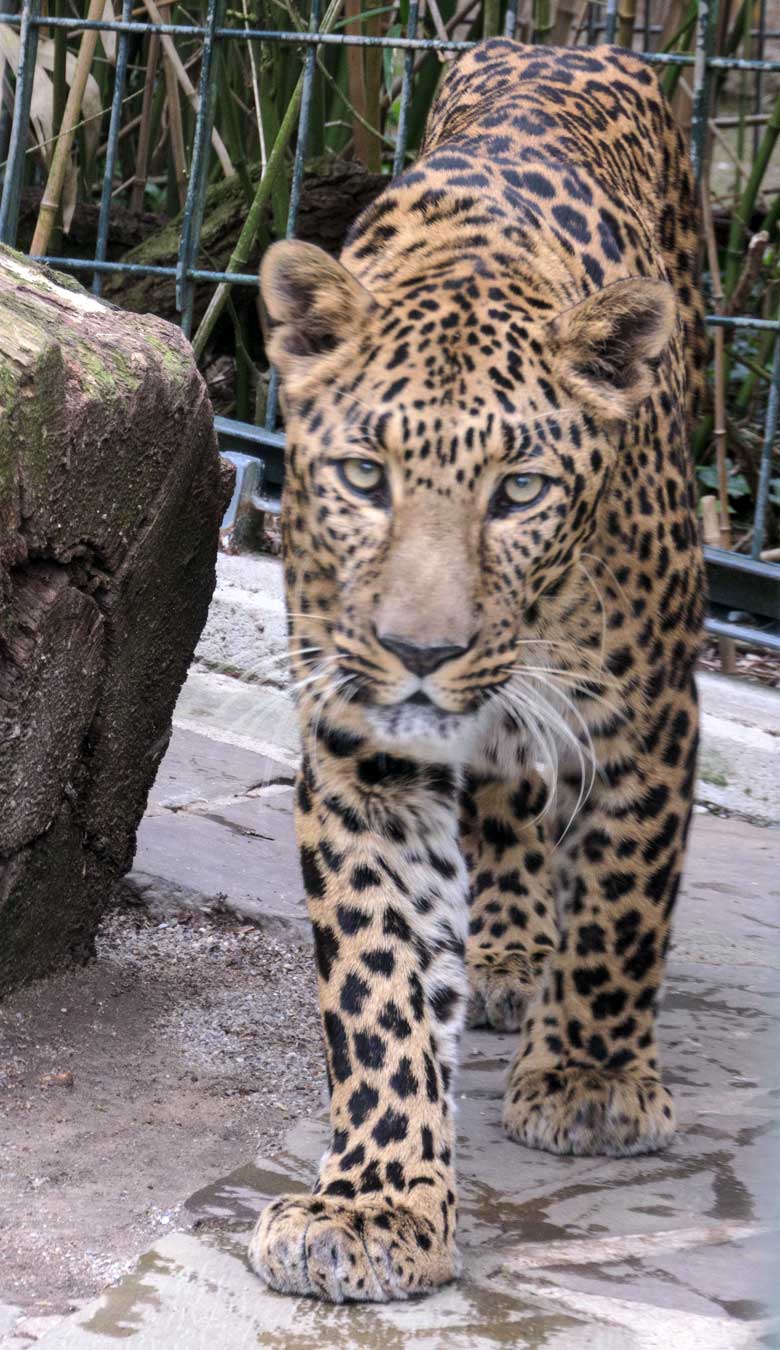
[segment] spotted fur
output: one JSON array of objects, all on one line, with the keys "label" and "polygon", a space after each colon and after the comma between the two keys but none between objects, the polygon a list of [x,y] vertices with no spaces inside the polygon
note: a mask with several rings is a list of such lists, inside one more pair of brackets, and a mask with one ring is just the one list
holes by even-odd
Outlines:
[{"label": "spotted fur", "polygon": [[[661,1080],[654,1017],[690,812],[698,728],[693,673],[704,595],[686,436],[703,369],[695,207],[686,152],[649,66],[613,47],[561,52],[493,40],[451,66],[431,115],[421,158],[360,217],[339,263],[307,244],[276,244],[265,257],[261,278],[270,353],[282,373],[288,442],[283,539],[291,641],[304,751],[297,791],[297,828],[314,935],[331,1090],[332,1137],[312,1195],[277,1199],[262,1215],[249,1250],[254,1268],[275,1288],[334,1300],[402,1297],[441,1284],[456,1273],[453,1083],[464,1017],[520,1033],[503,1109],[506,1131],[520,1143],[561,1153],[625,1155],[661,1149],[673,1135],[672,1098]],[[368,493],[347,481],[345,459],[378,466],[379,485]],[[537,498],[519,506],[506,492],[541,485]]]}]

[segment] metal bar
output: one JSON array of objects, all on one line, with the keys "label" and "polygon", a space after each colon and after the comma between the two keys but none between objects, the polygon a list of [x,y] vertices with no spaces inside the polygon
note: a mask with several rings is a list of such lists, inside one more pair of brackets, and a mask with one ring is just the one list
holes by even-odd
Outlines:
[{"label": "metal bar", "polygon": [[[408,133],[408,114],[411,97],[414,67],[413,50],[407,46],[403,72],[395,152],[392,173],[393,179],[402,173],[404,168]],[[407,32],[407,42],[415,40],[418,18],[418,0],[409,0]]]},{"label": "metal bar", "polygon": [[700,183],[703,172],[707,145],[708,116],[710,99],[709,63],[713,38],[717,22],[717,0],[699,0],[696,20],[694,71],[692,105],[691,155],[696,183]]},{"label": "metal bar", "polygon": [[224,0],[209,0],[200,71],[198,107],[194,134],[190,169],[176,272],[176,305],[181,315],[181,327],[186,337],[191,335],[194,297],[194,286],[190,273],[197,258],[205,201],[206,185],[217,92],[217,80],[211,77],[216,55],[215,31],[223,16]]},{"label": "metal bar", "polygon": [[0,210],[0,242],[15,246],[22,183],[29,127],[29,122],[38,39],[38,11],[40,0],[24,0],[20,16],[13,16],[15,22],[20,24],[20,57],[17,72],[13,121]]},{"label": "metal bar", "polygon": [[763,545],[773,456],[777,445],[776,439],[780,414],[780,337],[775,339],[773,367],[767,408],[764,439],[761,458],[751,550],[752,558],[759,559]]},{"label": "metal bar", "polygon": [[[63,270],[86,271],[99,270],[105,273],[125,273],[140,276],[149,275],[176,278],[178,268],[171,266],[90,260],[49,255],[31,255],[31,259]],[[751,316],[730,316],[706,315],[705,322],[710,326],[722,326],[761,331],[780,332],[780,319],[767,320]],[[226,282],[244,286],[258,287],[258,275],[235,272],[224,272],[193,268],[188,269],[187,276],[192,280],[220,284]]]},{"label": "metal bar", "polygon": [[713,602],[727,608],[747,611],[773,622],[780,623],[780,567],[776,564],[763,561],[719,547],[705,546],[704,553],[707,568],[710,597]]},{"label": "metal bar", "polygon": [[[454,52],[470,50],[476,43],[460,40],[425,39],[328,33],[314,34],[303,32],[220,27],[213,34],[219,40],[247,40],[307,45],[356,46],[387,48],[408,51],[434,51]],[[36,27],[64,27],[73,32],[94,29],[100,31],[179,36],[205,36],[206,30],[202,25],[152,24],[154,23],[74,19],[43,16],[32,21]],[[707,63],[709,69],[747,70],[780,73],[780,60],[756,60],[726,57],[711,57]],[[644,59],[651,64],[690,66],[695,65],[695,57],[684,53],[644,52]],[[0,13],[0,22],[19,27],[20,16],[10,13]]]},{"label": "metal bar", "polygon": [[[82,259],[48,255],[30,255],[32,260],[66,271],[89,271],[98,270],[103,273],[116,273],[140,276],[157,276],[175,279],[179,273],[176,266],[136,264],[121,262],[98,262],[93,259]],[[227,282],[242,286],[258,287],[258,278],[255,273],[221,272],[195,268],[189,268],[187,276],[195,281],[202,281],[216,284]]]},{"label": "metal bar", "polygon": [[504,26],[504,36],[510,39],[514,39],[516,33],[517,25],[518,0],[508,0]]},{"label": "metal bar", "polygon": [[617,0],[607,0],[604,29],[605,31],[605,43],[614,45],[615,41],[617,24]]},{"label": "metal bar", "polygon": [[708,315],[705,320],[708,325],[725,327],[750,328],[759,331],[780,331],[780,319],[768,320],[750,316],[736,316]]},{"label": "metal bar", "polygon": [[[291,183],[286,234],[287,239],[293,238],[296,230],[310,127],[312,100],[316,70],[317,46],[310,46],[307,52],[304,67],[303,85],[298,123],[298,131]],[[272,368],[270,375],[265,417],[265,427],[271,431],[275,426],[277,418],[279,378],[276,368]],[[320,20],[320,0],[312,0],[309,27],[310,33],[316,33]]]},{"label": "metal bar", "polygon": [[[114,86],[107,144],[106,161],[102,189],[95,254],[95,261],[104,261],[106,256],[114,173],[117,152],[127,68],[130,37],[128,33],[121,33],[118,39]],[[99,296],[102,290],[102,273],[95,270],[92,283],[92,292]],[[132,0],[123,0],[122,19],[128,21],[132,14]]]},{"label": "metal bar", "polygon": [[780,630],[771,628],[766,630],[741,623],[735,623],[710,615],[705,621],[705,630],[713,636],[726,637],[753,646],[757,646],[780,652]]},{"label": "metal bar", "polygon": [[[750,37],[757,39],[758,51],[754,48],[750,55],[762,60],[765,52],[766,28],[766,0],[760,0],[759,7],[759,26],[757,35],[751,32]],[[754,99],[754,110],[757,114],[761,112],[764,85],[763,72],[759,71],[756,75]],[[760,136],[760,131],[756,128],[753,132],[753,158],[757,155]]]}]

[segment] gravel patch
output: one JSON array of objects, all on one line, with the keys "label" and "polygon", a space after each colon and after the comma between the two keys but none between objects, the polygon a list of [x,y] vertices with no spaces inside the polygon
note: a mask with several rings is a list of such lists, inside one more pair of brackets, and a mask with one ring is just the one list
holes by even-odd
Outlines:
[{"label": "gravel patch", "polygon": [[0,1303],[17,1306],[26,1319],[16,1327],[30,1341],[38,1319],[69,1311],[125,1271],[140,1251],[161,1232],[190,1224],[183,1203],[194,1190],[256,1156],[277,1150],[291,1120],[321,1114],[327,1099],[313,964],[309,947],[297,935],[271,934],[221,912],[160,915],[122,901],[107,913],[97,939],[97,960],[23,989],[0,1004]]}]

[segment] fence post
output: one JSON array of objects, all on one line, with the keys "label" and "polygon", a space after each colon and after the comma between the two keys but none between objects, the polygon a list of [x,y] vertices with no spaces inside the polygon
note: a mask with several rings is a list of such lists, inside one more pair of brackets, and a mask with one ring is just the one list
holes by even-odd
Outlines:
[{"label": "fence post", "polygon": [[751,554],[754,559],[760,559],[763,546],[772,464],[780,415],[780,335],[776,335],[774,343],[774,353],[772,373],[767,408],[764,440],[762,450],[754,520]]},{"label": "fence post", "polygon": [[[106,162],[103,180],[95,255],[95,261],[105,261],[106,257],[114,172],[118,145],[124,91],[127,69],[130,34],[124,30],[118,38],[115,79],[107,144]],[[129,23],[132,18],[132,0],[123,0],[122,23]],[[101,271],[96,271],[93,277],[92,290],[95,295],[101,295],[103,278]]]},{"label": "fence post", "polygon": [[181,314],[181,327],[187,337],[191,335],[194,297],[194,282],[189,274],[197,259],[205,200],[209,156],[216,103],[217,83],[212,76],[216,51],[215,29],[221,25],[224,11],[224,0],[209,0],[199,83],[199,97],[189,177],[176,273],[176,304]]},{"label": "fence post", "polygon": [[717,27],[718,0],[699,0],[696,26],[691,139],[691,155],[697,188],[701,181],[706,153],[710,95],[710,72],[709,61],[712,54],[712,46]]},{"label": "fence post", "polygon": [[29,120],[37,53],[38,35],[37,19],[41,0],[24,0],[21,13],[20,56],[16,79],[16,88],[13,121],[0,210],[0,242],[15,246],[24,165],[29,129]]},{"label": "fence post", "polygon": [[[291,185],[286,233],[288,239],[294,237],[301,194],[310,125],[312,99],[318,47],[313,43],[307,50],[305,59],[302,95],[298,123],[298,132]],[[272,431],[276,423],[278,400],[278,372],[271,368],[265,414],[265,428]],[[319,27],[321,14],[320,0],[312,0],[309,28],[309,33],[316,33]]]},{"label": "fence post", "polygon": [[[411,98],[414,63],[414,50],[410,47],[405,54],[395,152],[392,173],[393,179],[403,172],[405,160],[408,131],[408,115]],[[415,39],[418,19],[418,0],[409,0],[407,35],[410,39]]]}]

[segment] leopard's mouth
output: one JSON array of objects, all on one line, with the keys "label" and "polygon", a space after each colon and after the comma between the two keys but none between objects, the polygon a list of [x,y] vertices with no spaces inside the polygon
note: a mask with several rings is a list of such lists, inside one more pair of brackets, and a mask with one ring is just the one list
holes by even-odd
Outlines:
[{"label": "leopard's mouth", "polygon": [[364,705],[364,715],[375,740],[382,748],[392,752],[402,752],[416,759],[462,763],[466,757],[474,734],[476,715],[474,710],[463,712],[450,712],[439,707],[421,691],[394,705]]}]

